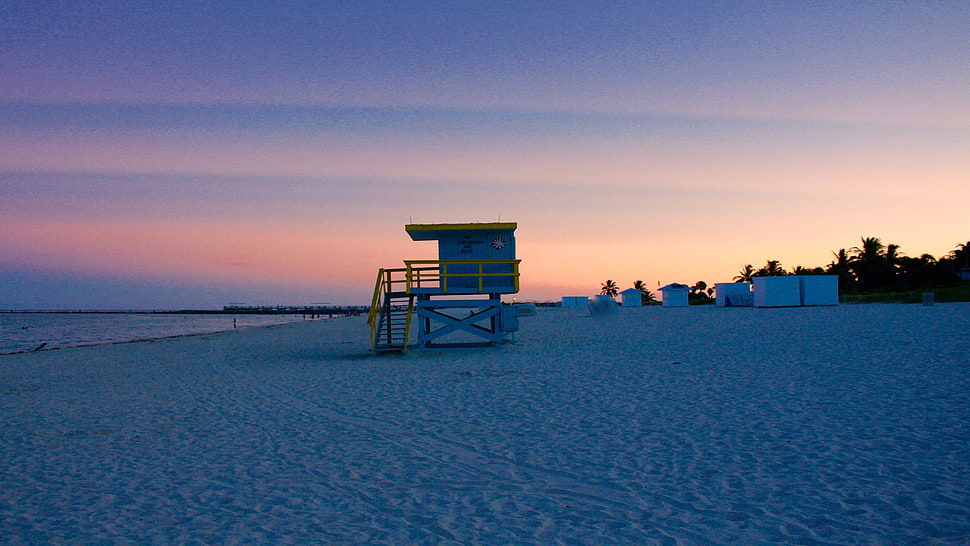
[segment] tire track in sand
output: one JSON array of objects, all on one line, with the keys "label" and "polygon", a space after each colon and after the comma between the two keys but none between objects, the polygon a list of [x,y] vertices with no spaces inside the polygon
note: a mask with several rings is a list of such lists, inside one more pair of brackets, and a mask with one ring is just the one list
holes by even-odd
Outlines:
[{"label": "tire track in sand", "polygon": [[[288,407],[300,414],[317,419],[322,418],[367,431],[374,437],[415,454],[436,464],[452,468],[492,484],[500,484],[504,490],[545,498],[561,506],[589,505],[618,523],[622,523],[647,537],[656,534],[656,514],[661,504],[674,505],[682,504],[674,499],[664,499],[663,495],[655,494],[652,501],[644,498],[643,492],[636,493],[620,485],[602,481],[593,482],[571,473],[530,464],[476,448],[466,443],[429,433],[407,431],[395,423],[343,413],[288,391],[282,387],[262,380],[253,373],[220,359],[214,363],[226,374],[255,394],[274,403]],[[375,499],[364,497],[362,491],[354,490],[353,494],[378,509],[386,509]],[[459,540],[445,529],[438,529],[436,534],[447,540]],[[313,468],[300,468],[318,478]]]}]

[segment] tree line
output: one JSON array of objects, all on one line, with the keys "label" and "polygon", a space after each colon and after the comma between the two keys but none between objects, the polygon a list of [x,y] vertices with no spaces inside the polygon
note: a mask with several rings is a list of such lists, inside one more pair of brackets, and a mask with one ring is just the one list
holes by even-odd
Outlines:
[{"label": "tree line", "polygon": [[[921,289],[951,284],[963,280],[970,280],[970,241],[959,244],[945,256],[938,259],[925,253],[917,257],[906,256],[896,244],[883,244],[878,237],[861,237],[861,246],[833,251],[833,260],[825,266],[811,267],[796,266],[787,271],[778,260],[767,260],[763,267],[756,269],[750,264],[745,264],[734,278],[735,282],[751,282],[752,277],[761,276],[812,275],[838,275],[839,291],[874,292],[889,290]],[[712,299],[715,290],[702,280],[691,286],[688,296],[691,300]],[[657,303],[656,297],[647,289],[642,280],[636,280],[632,288],[641,291],[641,302],[645,305]],[[601,294],[614,298],[619,294],[619,286],[611,278],[601,285]]]},{"label": "tree line", "polygon": [[967,278],[970,273],[970,242],[957,244],[956,248],[940,259],[925,253],[917,257],[906,256],[897,244],[883,244],[878,237],[861,237],[861,246],[833,251],[833,261],[823,267],[807,268],[798,265],[787,272],[778,260],[768,260],[763,267],[756,269],[750,264],[745,264],[734,278],[735,282],[751,282],[751,278],[757,276],[809,275],[838,275],[840,291],[872,292],[877,291],[915,289],[951,284]]},{"label": "tree line", "polygon": [[[651,293],[642,280],[636,280],[633,284],[633,289],[640,291],[641,304],[644,305],[656,304],[658,301],[653,293]],[[607,279],[607,281],[602,284],[600,294],[615,298],[619,292],[619,287],[616,282],[611,279]]]},{"label": "tree line", "polygon": [[[713,299],[714,295],[714,287],[709,287],[705,281],[698,281],[695,285],[691,286],[688,295],[689,300]],[[655,296],[646,286],[642,280],[636,280],[633,284],[634,289],[640,291],[641,305],[654,305],[660,303]],[[600,294],[615,298],[619,292],[619,287],[613,279],[609,279],[602,284]]]}]

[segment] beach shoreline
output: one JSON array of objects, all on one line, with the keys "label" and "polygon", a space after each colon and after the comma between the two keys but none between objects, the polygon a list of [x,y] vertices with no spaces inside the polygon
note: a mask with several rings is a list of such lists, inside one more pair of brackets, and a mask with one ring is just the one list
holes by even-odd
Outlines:
[{"label": "beach shoreline", "polygon": [[493,349],[421,352],[375,357],[368,353],[366,317],[349,318],[0,356],[0,438],[5,464],[0,471],[0,539],[8,543],[65,542],[201,542],[548,543],[789,542],[826,544],[935,542],[958,543],[970,534],[970,406],[965,391],[970,382],[970,304],[884,305],[807,308],[629,308],[604,318],[569,309],[540,309],[537,317],[523,317],[515,341]]},{"label": "beach shoreline", "polygon": [[201,313],[103,312],[0,312],[0,354],[7,354],[59,349],[108,343],[125,343],[155,340],[186,335],[206,334],[242,328],[266,326],[306,320],[321,320],[321,318],[305,315]]}]

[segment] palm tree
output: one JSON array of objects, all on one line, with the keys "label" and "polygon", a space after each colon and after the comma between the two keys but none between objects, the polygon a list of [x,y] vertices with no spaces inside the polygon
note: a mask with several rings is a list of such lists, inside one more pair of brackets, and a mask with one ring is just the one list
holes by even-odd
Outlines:
[{"label": "palm tree", "polygon": [[768,260],[765,265],[753,274],[753,276],[786,276],[787,274],[779,260]]},{"label": "palm tree", "polygon": [[970,280],[970,240],[966,243],[961,243],[957,244],[955,249],[939,259],[934,266],[934,283],[944,284],[955,281],[957,277],[962,280]]},{"label": "palm tree", "polygon": [[961,267],[970,267],[970,241],[963,243],[958,243],[955,249],[950,252],[947,256],[947,258],[955,261]]},{"label": "palm tree", "polygon": [[862,247],[854,247],[850,250],[854,253],[850,268],[861,285],[863,289],[871,289],[876,287],[879,283],[879,272],[882,267],[884,260],[885,247],[879,239],[874,237],[861,238],[862,243]]},{"label": "palm tree", "polygon": [[931,254],[924,254],[917,258],[907,257],[902,257],[898,259],[898,276],[902,284],[907,286],[916,288],[929,286],[935,283],[939,272],[937,265],[937,261]]},{"label": "palm tree", "polygon": [[642,280],[636,280],[633,285],[633,288],[640,291],[641,293],[640,297],[641,301],[641,305],[649,305],[657,303],[656,297],[653,295]]},{"label": "palm tree", "polygon": [[955,249],[946,256],[947,265],[946,269],[966,280],[968,275],[970,275],[970,241],[957,244]]},{"label": "palm tree", "polygon": [[733,280],[738,283],[746,282],[749,283],[751,282],[751,277],[754,276],[754,267],[750,264],[745,264],[739,272],[739,275],[735,276]]},{"label": "palm tree", "polygon": [[833,252],[835,259],[825,269],[826,273],[838,276],[839,290],[847,290],[852,284],[854,280],[851,268],[851,263],[853,260],[846,249],[842,248],[837,252]]},{"label": "palm tree", "polygon": [[898,245],[890,244],[888,248],[876,237],[862,237],[862,247],[854,247],[850,250],[855,254],[851,264],[851,269],[863,290],[871,290],[880,288],[889,284],[894,280],[896,264],[899,258]]},{"label": "palm tree", "polygon": [[837,252],[831,252],[836,259],[831,262],[827,268],[827,272],[834,273],[836,269],[843,268],[848,272],[848,266],[853,259],[843,247]]},{"label": "palm tree", "polygon": [[821,275],[825,274],[825,270],[820,267],[809,268],[801,266],[796,266],[792,268],[791,275]]},{"label": "palm tree", "polygon": [[706,292],[708,284],[704,281],[698,281],[693,287],[692,286],[688,295],[689,299],[705,299],[709,294]]},{"label": "palm tree", "polygon": [[886,249],[884,270],[882,271],[883,277],[883,281],[887,284],[894,284],[897,282],[899,273],[899,266],[904,254],[899,251],[899,245],[895,244],[889,244]]},{"label": "palm tree", "polygon": [[606,295],[612,298],[618,295],[618,286],[613,280],[609,279],[602,285],[601,295]]},{"label": "palm tree", "polygon": [[885,251],[885,246],[878,237],[861,237],[862,247],[854,247],[850,250],[856,254],[855,258],[858,260],[863,260],[876,261],[882,257]]},{"label": "palm tree", "polygon": [[899,250],[899,245],[895,244],[890,244],[886,246],[886,251],[884,256],[888,264],[892,265],[896,263],[898,259],[903,255]]}]

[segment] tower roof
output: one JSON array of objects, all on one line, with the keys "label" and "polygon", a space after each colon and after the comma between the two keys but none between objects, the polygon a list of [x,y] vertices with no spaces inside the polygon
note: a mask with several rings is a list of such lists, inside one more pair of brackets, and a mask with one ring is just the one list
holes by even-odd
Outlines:
[{"label": "tower roof", "polygon": [[458,232],[477,232],[511,231],[516,229],[518,223],[512,222],[499,222],[495,223],[457,223],[435,224],[409,224],[404,227],[414,241],[437,240],[441,239],[443,235]]}]

